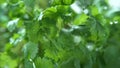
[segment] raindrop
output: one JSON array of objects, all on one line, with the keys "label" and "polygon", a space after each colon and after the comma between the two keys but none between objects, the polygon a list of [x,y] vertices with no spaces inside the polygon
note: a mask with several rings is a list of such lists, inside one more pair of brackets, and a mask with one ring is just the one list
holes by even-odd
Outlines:
[{"label": "raindrop", "polygon": [[86,46],[86,49],[87,47],[89,51],[92,51],[94,48],[94,44],[90,43],[89,42]]},{"label": "raindrop", "polygon": [[119,21],[114,21],[115,24],[119,23],[117,22]]},{"label": "raindrop", "polygon": [[85,9],[83,12],[86,14],[90,13],[89,12],[88,9]]},{"label": "raindrop", "polygon": [[114,22],[110,22],[111,26],[113,23]]},{"label": "raindrop", "polygon": [[106,6],[104,6],[103,9],[106,10],[109,8]]}]

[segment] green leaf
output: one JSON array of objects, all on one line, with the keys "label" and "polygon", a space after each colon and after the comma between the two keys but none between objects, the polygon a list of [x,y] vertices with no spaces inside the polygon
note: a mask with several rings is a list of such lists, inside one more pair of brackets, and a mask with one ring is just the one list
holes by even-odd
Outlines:
[{"label": "green leaf", "polygon": [[60,31],[62,28],[63,23],[63,19],[60,17],[58,17],[56,26],[57,26]]},{"label": "green leaf", "polygon": [[73,24],[76,25],[85,25],[85,23],[89,17],[89,16],[86,15],[86,14],[82,14],[80,15],[76,18],[75,19]]},{"label": "green leaf", "polygon": [[25,44],[23,49],[24,53],[24,57],[30,59],[34,59],[36,56],[38,52],[38,45],[32,42],[27,42],[29,43]]},{"label": "green leaf", "polygon": [[51,5],[61,5],[62,4],[62,0],[52,0],[51,3]]},{"label": "green leaf", "polygon": [[98,14],[97,16],[96,14],[96,20],[100,20],[98,21],[100,22],[102,26],[106,26],[107,25],[107,21],[106,20],[102,14]]},{"label": "green leaf", "polygon": [[45,52],[45,56],[55,60],[56,61],[58,61],[59,57],[58,59],[58,54],[56,53],[58,53],[55,49],[51,50],[52,49],[46,49]]},{"label": "green leaf", "polygon": [[63,15],[64,13],[64,15],[69,12],[70,8],[69,6],[65,5],[57,5],[56,8],[57,8],[57,12],[59,15]]},{"label": "green leaf", "polygon": [[27,21],[26,20],[25,25],[27,36],[28,37],[30,41],[34,42],[38,42],[38,32],[40,27],[38,22],[31,21]]},{"label": "green leaf", "polygon": [[[118,68],[120,67],[119,62],[120,62],[119,57],[120,59],[120,53],[119,55],[120,50],[119,46],[111,45],[113,46],[107,46],[107,47],[104,52],[104,56],[103,56],[105,60],[105,61],[107,64],[106,63],[106,68],[115,68],[113,67]],[[114,63],[114,67],[113,65]]]},{"label": "green leaf", "polygon": [[48,9],[44,10],[43,15],[43,17],[53,17],[57,11],[56,7],[49,7],[51,8],[46,8]]},{"label": "green leaf", "polygon": [[119,48],[116,46],[108,46],[105,50],[104,56],[106,63],[110,63],[108,62],[112,63],[118,60],[120,56],[119,53]]},{"label": "green leaf", "polygon": [[25,59],[24,63],[24,67],[27,68],[33,68],[33,63],[26,59]]},{"label": "green leaf", "polygon": [[50,36],[49,34],[50,38],[56,38],[58,35],[57,36],[58,32],[56,27],[50,27]]},{"label": "green leaf", "polygon": [[90,26],[89,26],[91,34],[91,35],[90,39],[95,42],[98,42],[103,43],[106,39],[108,36],[108,31],[105,26],[104,27],[100,21],[95,19],[92,19],[88,21],[90,21]]},{"label": "green leaf", "polygon": [[54,68],[54,66],[51,60],[50,60],[46,58],[42,58],[38,57],[35,61],[36,68],[49,68],[47,67],[52,68]]},{"label": "green leaf", "polygon": [[26,7],[26,11],[27,10],[30,15],[33,10],[35,5],[35,0],[23,0],[24,3]]},{"label": "green leaf", "polygon": [[96,6],[92,6],[90,7],[91,9],[91,13],[94,17],[95,16],[99,14],[99,11],[97,7]]},{"label": "green leaf", "polygon": [[53,5],[68,5],[72,4],[75,0],[52,0],[51,3]]},{"label": "green leaf", "polygon": [[94,1],[95,0],[79,0],[80,4],[80,7],[85,8],[89,6],[90,4],[91,6]]},{"label": "green leaf", "polygon": [[5,3],[5,0],[0,0],[0,4]]},{"label": "green leaf", "polygon": [[26,6],[29,7],[33,8],[35,3],[35,0],[23,0]]},{"label": "green leaf", "polygon": [[12,68],[16,68],[17,66],[17,61],[12,58],[6,53],[0,53],[0,68],[6,68],[4,67]]},{"label": "green leaf", "polygon": [[72,4],[75,0],[62,0],[63,4],[68,5]]},{"label": "green leaf", "polygon": [[75,68],[81,68],[79,59],[76,59],[74,62],[74,64]]},{"label": "green leaf", "polygon": [[66,61],[62,61],[64,62],[60,64],[60,68],[75,68],[74,63],[74,59],[70,57],[70,59],[69,57]]}]

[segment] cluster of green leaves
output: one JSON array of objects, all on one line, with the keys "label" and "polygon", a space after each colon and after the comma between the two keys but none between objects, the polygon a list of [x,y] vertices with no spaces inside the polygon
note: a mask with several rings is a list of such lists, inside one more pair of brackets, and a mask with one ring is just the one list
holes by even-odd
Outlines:
[{"label": "cluster of green leaves", "polygon": [[[0,68],[119,68],[120,58],[119,51],[120,53],[120,30],[120,22],[119,24],[120,20],[119,14],[120,16],[120,10],[116,11],[113,12],[114,8],[111,8],[108,3],[108,0],[54,0],[6,0],[1,0],[0,3],[0,57]],[[79,9],[79,13],[75,12]]]}]

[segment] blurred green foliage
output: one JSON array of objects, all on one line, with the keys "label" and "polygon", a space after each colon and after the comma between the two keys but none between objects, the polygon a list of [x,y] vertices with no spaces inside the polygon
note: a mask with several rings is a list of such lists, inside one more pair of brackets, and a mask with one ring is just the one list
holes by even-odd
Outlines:
[{"label": "blurred green foliage", "polygon": [[120,66],[120,16],[120,12],[119,8],[114,7],[108,2],[111,0],[0,0],[0,68],[119,68]]}]

